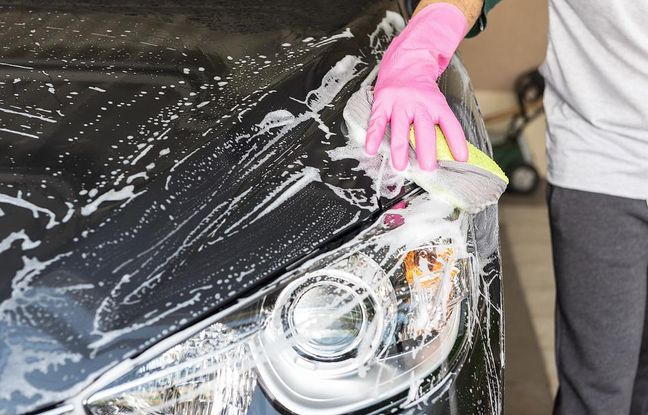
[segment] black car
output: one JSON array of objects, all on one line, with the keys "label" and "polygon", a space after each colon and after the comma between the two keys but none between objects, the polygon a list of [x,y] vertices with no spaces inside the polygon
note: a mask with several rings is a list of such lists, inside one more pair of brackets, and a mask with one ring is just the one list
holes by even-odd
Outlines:
[{"label": "black car", "polygon": [[[473,216],[391,172],[384,159],[368,157],[350,138],[342,113],[350,96],[370,83],[381,55],[412,12],[413,2],[362,0],[187,0],[133,1],[52,0],[3,2],[0,15],[0,413],[95,414],[146,413],[173,414],[493,414],[502,412],[503,326],[497,211],[495,205]],[[456,57],[439,82],[472,143],[487,153],[491,149],[466,71]]]}]

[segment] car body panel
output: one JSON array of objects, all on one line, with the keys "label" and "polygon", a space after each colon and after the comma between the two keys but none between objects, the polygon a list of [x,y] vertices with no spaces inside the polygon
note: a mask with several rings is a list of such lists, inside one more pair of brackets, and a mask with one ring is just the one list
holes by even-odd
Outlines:
[{"label": "car body panel", "polygon": [[[384,208],[415,187],[409,183],[386,197],[376,191],[375,181],[351,159],[333,160],[328,152],[346,144],[342,115],[346,100],[370,73],[393,33],[385,11],[405,12],[402,2],[305,2],[281,0],[268,7],[255,1],[190,3],[179,9],[174,2],[146,2],[137,7],[116,3],[104,7],[93,2],[50,2],[46,7],[3,6],[0,11],[4,49],[0,64],[3,86],[0,117],[0,413],[28,412],[67,400],[111,366],[150,347],[155,342],[220,310],[296,264],[367,226]],[[441,81],[450,102],[475,144],[488,151],[488,143],[464,69],[456,61]],[[486,314],[499,310],[499,273],[496,208],[481,214],[484,268],[493,282]],[[501,394],[501,333],[498,315],[486,329],[487,378],[494,381],[483,390]]]}]

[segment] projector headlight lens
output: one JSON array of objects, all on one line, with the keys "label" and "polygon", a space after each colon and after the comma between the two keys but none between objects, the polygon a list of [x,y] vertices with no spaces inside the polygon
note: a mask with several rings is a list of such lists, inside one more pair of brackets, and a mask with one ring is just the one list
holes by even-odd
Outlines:
[{"label": "projector headlight lens", "polygon": [[361,340],[367,328],[367,319],[370,312],[361,300],[361,294],[355,291],[342,280],[330,278],[323,278],[319,281],[308,278],[303,281],[299,281],[298,290],[290,293],[293,298],[289,298],[290,303],[284,306],[286,315],[281,317],[283,321],[282,328],[287,335],[294,339],[294,349],[306,356],[316,360],[326,361],[340,359],[349,353]]},{"label": "projector headlight lens", "polygon": [[342,414],[360,410],[401,395],[405,405],[411,405],[445,385],[462,363],[472,332],[477,290],[470,217],[427,194],[411,199],[407,205],[389,212],[374,225],[340,248],[314,259],[288,274],[256,296],[165,352],[142,361],[125,374],[109,383],[87,399],[87,409],[94,414],[161,413],[218,414],[247,414],[254,391],[260,388],[281,407],[298,414]]}]

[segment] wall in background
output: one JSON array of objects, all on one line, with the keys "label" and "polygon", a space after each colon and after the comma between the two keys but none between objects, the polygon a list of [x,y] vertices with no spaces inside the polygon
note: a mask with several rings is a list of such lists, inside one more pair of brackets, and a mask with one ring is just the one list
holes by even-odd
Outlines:
[{"label": "wall in background", "polygon": [[516,77],[526,70],[539,66],[543,62],[546,48],[548,20],[547,11],[547,0],[503,0],[488,14],[488,25],[485,31],[473,39],[465,40],[460,48],[460,52],[469,71],[474,87],[480,89],[500,89],[510,90]]}]

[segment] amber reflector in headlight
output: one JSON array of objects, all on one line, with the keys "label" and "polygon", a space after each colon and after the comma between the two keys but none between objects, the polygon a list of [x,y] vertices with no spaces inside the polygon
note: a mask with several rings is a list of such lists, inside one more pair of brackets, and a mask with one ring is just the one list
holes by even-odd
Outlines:
[{"label": "amber reflector in headlight", "polygon": [[93,414],[162,413],[243,415],[248,411],[253,393],[258,387],[280,407],[297,414],[343,414],[379,405],[382,401],[400,396],[402,406],[408,406],[446,386],[461,363],[471,336],[476,293],[470,218],[443,202],[424,195],[412,199],[406,207],[388,212],[374,225],[340,248],[310,261],[261,292],[228,311],[226,315],[163,353],[139,364],[91,396],[85,404]]}]

